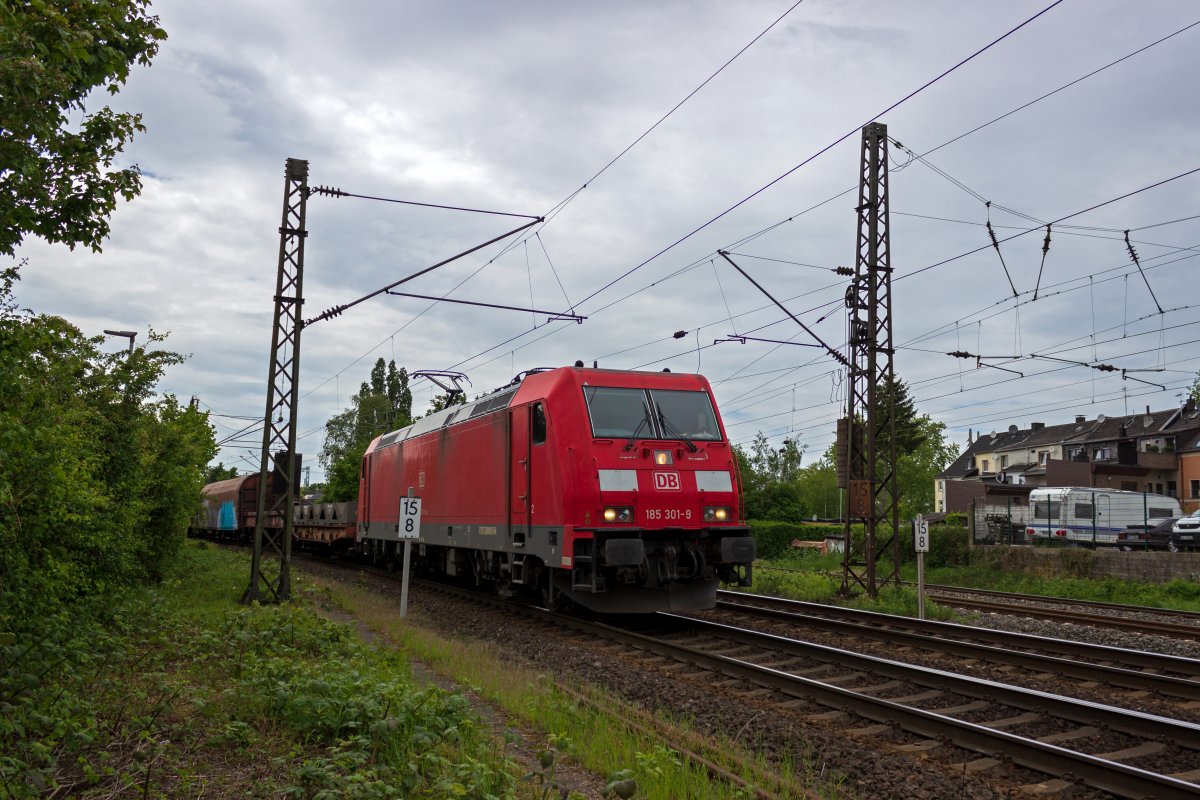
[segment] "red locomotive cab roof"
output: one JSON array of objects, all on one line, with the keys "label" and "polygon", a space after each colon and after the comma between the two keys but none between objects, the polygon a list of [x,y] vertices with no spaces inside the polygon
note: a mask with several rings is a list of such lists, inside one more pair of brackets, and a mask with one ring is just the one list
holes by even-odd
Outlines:
[{"label": "red locomotive cab roof", "polygon": [[[560,415],[568,409],[576,408],[583,418],[577,418],[578,424],[588,430],[588,438],[629,438],[637,415],[625,421],[630,429],[622,432],[602,432],[598,429],[593,433],[589,410],[591,391],[596,389],[664,391],[687,393],[702,392],[712,401],[702,404],[708,409],[704,415],[712,414],[703,428],[708,435],[697,435],[698,431],[685,423],[673,424],[671,413],[667,412],[667,420],[661,427],[657,420],[647,428],[663,427],[665,440],[690,439],[697,443],[727,441],[723,425],[707,379],[702,375],[691,373],[651,372],[572,367],[565,367],[531,375],[522,382],[510,405],[522,405],[545,399],[552,414],[556,410]],[[647,429],[643,438],[652,439],[657,438]],[[696,411],[701,410],[687,401],[681,401]],[[568,412],[568,416],[574,417],[576,412]]]},{"label": "red locomotive cab roof", "polygon": [[528,376],[522,383],[512,404],[521,404],[531,402],[542,397],[548,397],[566,387],[581,388],[586,385],[597,386],[650,389],[669,389],[711,392],[707,379],[698,374],[601,369],[595,368],[564,367]]},{"label": "red locomotive cab roof", "polygon": [[[582,393],[585,387],[596,387],[703,392],[711,398],[711,390],[708,381],[702,375],[689,373],[650,372],[576,367],[561,367],[527,375],[517,386],[510,385],[461,406],[452,406],[421,418],[408,427],[381,435],[372,441],[365,452],[375,452],[400,442],[506,407],[525,405],[541,400],[562,411],[573,406],[587,415]],[[720,440],[725,440],[723,425],[714,403],[713,408]]]}]

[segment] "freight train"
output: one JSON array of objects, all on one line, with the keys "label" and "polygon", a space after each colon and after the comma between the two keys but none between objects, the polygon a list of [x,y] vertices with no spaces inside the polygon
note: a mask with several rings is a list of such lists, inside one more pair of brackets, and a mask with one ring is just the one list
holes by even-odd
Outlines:
[{"label": "freight train", "polygon": [[[340,519],[342,534],[327,542],[381,563],[395,563],[400,547],[400,502],[408,494],[422,498],[421,526],[412,546],[415,570],[493,585],[503,595],[534,597],[554,608],[577,606],[601,613],[635,613],[712,608],[720,582],[749,587],[756,545],[743,518],[738,467],[706,379],[699,375],[586,368],[577,366],[524,373],[507,386],[466,404],[446,408],[373,440],[363,456],[355,520]],[[296,523],[297,541],[313,541],[313,526]]]}]

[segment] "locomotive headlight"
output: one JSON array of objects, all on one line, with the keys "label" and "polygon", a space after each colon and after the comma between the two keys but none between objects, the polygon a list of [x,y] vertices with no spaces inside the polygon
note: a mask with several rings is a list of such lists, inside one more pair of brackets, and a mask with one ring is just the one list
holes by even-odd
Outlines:
[{"label": "locomotive headlight", "polygon": [[704,522],[725,522],[731,520],[731,510],[727,507],[705,507],[703,514]]},{"label": "locomotive headlight", "polygon": [[606,507],[603,512],[603,517],[606,522],[615,523],[627,523],[632,521],[633,515],[633,509],[630,507]]}]

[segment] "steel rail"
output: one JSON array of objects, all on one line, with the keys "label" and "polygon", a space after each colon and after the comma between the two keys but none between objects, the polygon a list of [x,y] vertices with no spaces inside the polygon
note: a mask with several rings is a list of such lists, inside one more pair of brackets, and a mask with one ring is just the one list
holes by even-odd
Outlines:
[{"label": "steel rail", "polygon": [[[1028,641],[1009,639],[1006,646],[996,646],[950,638],[944,635],[878,627],[861,623],[735,603],[719,602],[718,607],[726,609],[734,608],[749,615],[793,622],[806,629],[816,629],[885,641],[958,656],[1014,665],[1086,680],[1093,680],[1120,687],[1157,693],[1190,700],[1200,700],[1200,681],[1175,676],[1077,660],[1079,656],[1108,658],[1115,649],[1083,644],[1074,651],[1074,656],[1063,657],[1012,649],[1013,644],[1036,646]],[[1193,660],[1187,660],[1199,670],[1200,665]]]},{"label": "steel rail", "polygon": [[889,631],[900,627],[934,636],[950,635],[1004,647],[1020,646],[1032,648],[1070,658],[1083,654],[1090,658],[1122,664],[1128,667],[1157,670],[1200,678],[1200,659],[1033,635],[932,620],[926,620],[841,607],[827,604],[806,602],[740,592],[718,591],[718,608],[734,609],[749,605],[766,610],[773,606],[784,609],[784,613],[797,613],[801,615],[854,621],[871,626],[887,626]]},{"label": "steel rail", "polygon": [[[1135,613],[1145,613],[1193,620],[1200,625],[1200,612],[1159,607],[1130,605],[1110,602],[1089,600],[1078,600],[1046,595],[1026,594],[947,585],[927,584],[926,589],[933,592],[954,592],[1022,601],[1065,604]],[[906,585],[915,585],[906,581]]]},{"label": "steel rail", "polygon": [[1061,609],[1054,609],[985,600],[980,600],[930,593],[927,598],[936,603],[952,607],[987,612],[1031,617],[1082,625],[1086,625],[1162,635],[1177,638],[1200,639],[1200,626],[1102,615],[1088,614]]},{"label": "steel rail", "polygon": [[761,647],[799,657],[816,658],[888,677],[1018,708],[1042,712],[1083,724],[1101,726],[1134,736],[1154,738],[1175,743],[1188,749],[1200,750],[1200,724],[1170,719],[1147,713],[1005,684],[990,680],[863,654],[790,638],[667,613],[658,613],[654,618],[669,620],[676,625],[750,646]]},{"label": "steel rail", "polygon": [[[556,616],[553,621],[592,634],[598,631],[625,644],[671,659],[687,662],[794,697],[849,711],[872,721],[895,726],[924,737],[948,741],[960,747],[990,755],[1001,752],[1017,764],[1051,775],[1073,774],[1088,785],[1127,798],[1155,798],[1159,800],[1194,800],[1199,789],[1196,784],[1024,737],[868,695],[727,656],[713,654],[612,626]],[[1040,711],[1050,705],[1082,711],[1089,705],[1095,714],[1121,722],[1118,710],[1024,689],[1029,697],[1038,697]],[[1178,736],[1199,740],[1200,726],[1170,721],[1134,712],[1124,712],[1125,720],[1143,717],[1148,727],[1172,732],[1169,741],[1179,741]],[[986,688],[990,700],[995,692],[1013,689],[990,681],[975,681],[977,689]],[[963,682],[962,677],[935,670],[927,671],[951,683]],[[876,660],[875,672],[884,669],[881,658]],[[696,620],[679,617],[691,624]],[[908,664],[895,667],[912,669]],[[911,671],[905,677],[912,680]]]}]

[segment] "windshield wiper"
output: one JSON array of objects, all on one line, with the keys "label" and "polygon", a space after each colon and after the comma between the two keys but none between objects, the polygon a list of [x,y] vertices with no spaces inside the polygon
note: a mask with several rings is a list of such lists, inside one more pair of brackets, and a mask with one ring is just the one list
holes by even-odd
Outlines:
[{"label": "windshield wiper", "polygon": [[635,445],[635,441],[645,425],[651,421],[651,419],[648,413],[644,411],[644,414],[642,419],[634,430],[627,443],[624,448],[625,451],[632,450]]},{"label": "windshield wiper", "polygon": [[688,436],[686,435],[677,427],[665,417],[660,408],[658,416],[661,426],[663,430],[673,434],[685,442],[690,452],[696,452],[698,449]]}]

